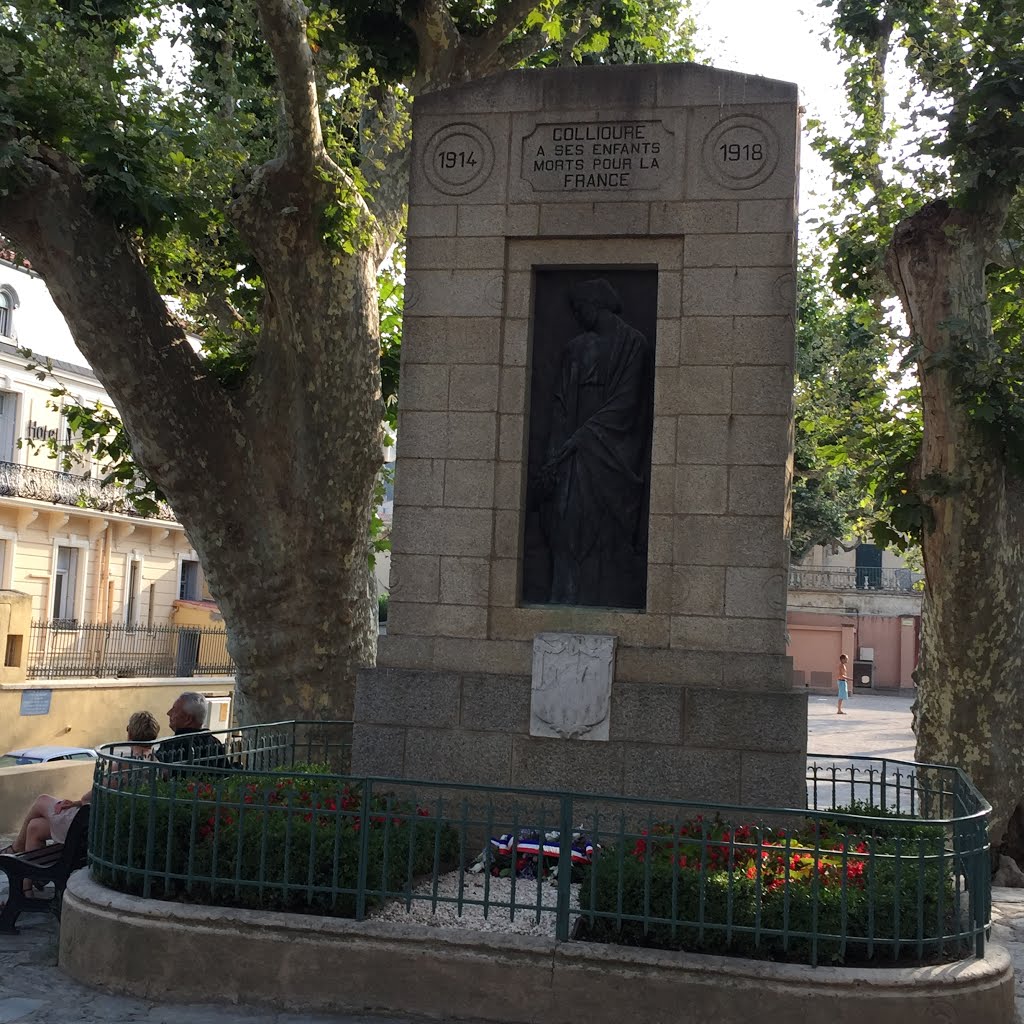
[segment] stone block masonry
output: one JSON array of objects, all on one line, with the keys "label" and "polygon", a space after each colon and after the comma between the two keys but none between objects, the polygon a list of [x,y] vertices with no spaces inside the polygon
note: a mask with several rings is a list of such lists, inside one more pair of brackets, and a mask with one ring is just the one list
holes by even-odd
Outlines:
[{"label": "stone block masonry", "polygon": [[[414,107],[408,254],[388,636],[381,638],[377,668],[361,673],[356,704],[354,771],[367,774],[802,807],[806,701],[792,690],[784,643],[792,437],[798,112],[796,86],[692,64],[514,72],[418,99]],[[564,416],[568,351],[583,351],[579,401],[584,404],[617,373],[599,361],[587,370],[588,347],[623,344],[626,338],[640,359],[628,417],[613,426],[581,427],[560,460],[595,431],[598,473],[622,459],[626,475],[600,477],[576,529],[604,554],[566,557],[565,514],[552,520],[551,474],[580,481],[549,460],[557,416]],[[597,741],[531,736],[531,663],[535,636],[548,633],[615,637],[610,715]],[[621,307],[601,328],[573,303],[600,278]],[[560,577],[563,565],[592,579],[583,599]],[[606,503],[621,526],[599,533]],[[638,433],[631,448],[620,439],[631,418]],[[617,572],[622,586],[604,587]]]}]

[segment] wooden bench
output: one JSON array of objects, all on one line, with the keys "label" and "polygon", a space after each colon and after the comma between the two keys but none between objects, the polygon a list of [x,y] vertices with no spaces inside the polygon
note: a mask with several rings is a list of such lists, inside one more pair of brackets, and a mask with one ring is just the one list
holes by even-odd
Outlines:
[{"label": "wooden bench", "polygon": [[[59,917],[63,894],[71,872],[86,864],[89,815],[90,809],[87,804],[76,813],[70,825],[65,844],[52,844],[29,853],[0,855],[0,870],[8,877],[9,887],[6,905],[0,913],[0,933],[17,934],[15,923],[22,912],[53,912]],[[35,897],[22,891],[25,880],[42,885],[52,882],[55,889],[53,897]]]}]

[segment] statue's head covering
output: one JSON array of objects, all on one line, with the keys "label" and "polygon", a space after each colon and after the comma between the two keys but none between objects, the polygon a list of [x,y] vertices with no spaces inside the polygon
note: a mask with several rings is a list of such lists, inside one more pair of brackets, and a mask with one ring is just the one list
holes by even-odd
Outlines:
[{"label": "statue's head covering", "polygon": [[604,278],[597,278],[577,283],[571,288],[569,297],[571,305],[574,311],[579,312],[586,310],[596,311],[605,310],[618,314],[622,308],[620,299],[614,288]]}]

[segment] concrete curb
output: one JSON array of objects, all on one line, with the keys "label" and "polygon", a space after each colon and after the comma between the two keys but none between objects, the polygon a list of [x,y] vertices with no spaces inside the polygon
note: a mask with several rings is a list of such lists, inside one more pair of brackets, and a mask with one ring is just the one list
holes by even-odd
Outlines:
[{"label": "concrete curb", "polygon": [[157,1001],[208,1001],[261,1003],[297,1011],[375,1011],[520,1024],[601,1024],[633,1019],[649,1024],[710,1021],[720,1024],[749,1024],[751,1016],[788,1021],[827,1021],[834,1024],[913,1024],[917,1022],[985,1020],[986,1024],[1013,1024],[1014,986],[1010,956],[1001,946],[990,946],[984,959],[931,967],[886,969],[809,967],[730,958],[428,927],[159,902],[116,893],[93,882],[84,870],[73,875],[65,898],[60,936],[60,967],[82,983]]}]

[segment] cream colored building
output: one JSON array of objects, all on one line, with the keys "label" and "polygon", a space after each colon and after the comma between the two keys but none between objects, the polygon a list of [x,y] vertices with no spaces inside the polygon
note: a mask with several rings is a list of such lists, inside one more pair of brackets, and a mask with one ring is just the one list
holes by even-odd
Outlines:
[{"label": "cream colored building", "polygon": [[[69,344],[67,329],[39,276],[4,259],[0,251],[0,591],[14,591],[30,598],[12,601],[32,623],[27,636],[10,627],[0,641],[6,659],[0,680],[0,754],[15,746],[45,743],[88,745],[123,737],[125,712],[147,708],[163,720],[169,696],[190,688],[221,698],[233,693],[233,669],[226,653],[222,621],[206,587],[198,557],[185,532],[167,506],[151,519],[135,514],[122,489],[102,484],[103,468],[85,456],[66,470],[48,454],[47,442],[68,440],[69,430],[61,399],[50,392],[65,387],[75,403],[112,405],[92,371],[76,362],[56,360],[43,380],[29,368],[18,346],[31,348],[40,358]],[[24,708],[42,706],[41,700],[24,702],[24,692],[50,690],[47,715]]]}]

